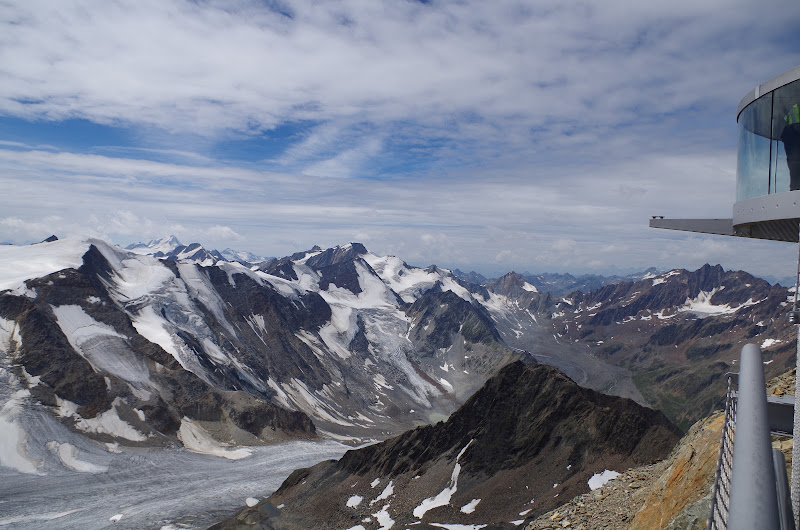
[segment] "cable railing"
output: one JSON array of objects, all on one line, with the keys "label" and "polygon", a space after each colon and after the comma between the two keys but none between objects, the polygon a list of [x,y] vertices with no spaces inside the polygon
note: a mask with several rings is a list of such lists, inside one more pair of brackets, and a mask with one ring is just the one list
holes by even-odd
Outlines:
[{"label": "cable railing", "polygon": [[735,435],[736,421],[736,392],[734,385],[738,374],[728,372],[727,377],[728,387],[726,395],[725,414],[718,463],[711,500],[708,530],[718,530],[726,528],[729,510],[730,488],[733,458],[733,439]]},{"label": "cable railing", "polygon": [[772,449],[771,438],[772,425],[780,423],[768,407],[766,393],[761,352],[757,345],[749,344],[743,347],[740,358],[740,374],[728,374],[728,390],[726,400],[726,411],[716,475],[712,495],[708,524],[708,530],[727,529],[771,529],[794,530],[795,526],[792,514],[788,483],[785,471],[785,459],[780,451]]}]

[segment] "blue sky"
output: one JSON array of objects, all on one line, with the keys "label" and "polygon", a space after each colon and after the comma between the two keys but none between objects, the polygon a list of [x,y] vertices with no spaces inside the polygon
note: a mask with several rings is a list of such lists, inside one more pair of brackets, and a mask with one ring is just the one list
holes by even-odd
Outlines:
[{"label": "blue sky", "polygon": [[26,2],[3,2],[0,21],[0,241],[27,243],[49,236],[100,236],[122,244],[173,234],[215,248],[233,247],[275,257],[308,248],[360,241],[377,254],[396,254],[411,263],[475,269],[489,275],[508,271],[598,272],[675,267],[696,268],[706,262],[782,278],[793,274],[797,250],[794,245],[682,234],[646,228],[649,217],[730,217],[735,191],[736,105],[756,85],[800,63],[800,7],[795,0],[726,0],[655,2],[500,1],[329,1],[263,2],[239,0],[217,2],[168,0]]}]

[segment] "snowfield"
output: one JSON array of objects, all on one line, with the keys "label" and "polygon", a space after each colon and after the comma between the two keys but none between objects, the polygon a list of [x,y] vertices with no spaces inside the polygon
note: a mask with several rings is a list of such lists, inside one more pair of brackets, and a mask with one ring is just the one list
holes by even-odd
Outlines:
[{"label": "snowfield", "polygon": [[77,268],[81,266],[83,256],[91,244],[89,241],[73,239],[63,239],[55,242],[21,246],[11,245],[0,245],[0,291],[24,287],[25,280],[41,277],[68,268]]}]

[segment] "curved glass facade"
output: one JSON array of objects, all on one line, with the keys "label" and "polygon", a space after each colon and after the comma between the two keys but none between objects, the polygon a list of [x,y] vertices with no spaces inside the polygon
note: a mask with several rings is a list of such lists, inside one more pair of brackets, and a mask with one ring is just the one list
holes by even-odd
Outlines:
[{"label": "curved glass facade", "polygon": [[738,124],[737,202],[754,197],[789,191],[800,190],[800,79],[760,96],[741,111]]}]

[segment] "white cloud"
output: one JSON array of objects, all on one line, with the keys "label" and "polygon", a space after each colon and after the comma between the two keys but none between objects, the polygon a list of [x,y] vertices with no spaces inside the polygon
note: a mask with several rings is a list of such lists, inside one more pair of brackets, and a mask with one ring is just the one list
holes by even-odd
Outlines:
[{"label": "white cloud", "polygon": [[[736,102],[754,86],[797,63],[796,0],[714,0],[659,3],[611,1],[592,4],[549,0],[533,3],[440,0],[432,3],[342,0],[331,4],[300,0],[286,6],[291,17],[249,0],[212,3],[166,0],[104,2],[31,0],[4,5],[4,22],[0,22],[0,114],[36,122],[80,118],[125,129],[141,144],[98,147],[88,153],[43,141],[0,138],[1,213],[0,239],[28,240],[71,231],[139,240],[174,233],[185,241],[246,243],[249,249],[269,256],[356,239],[368,240],[374,251],[393,253],[419,264],[466,265],[548,270],[620,266],[641,267],[701,260],[771,271],[792,265],[782,247],[758,246],[777,256],[773,261],[733,240],[688,237],[647,229],[648,217],[728,217],[734,199]],[[297,132],[276,134],[281,147],[258,163],[230,162],[214,154],[217,143],[255,136],[282,125]],[[184,135],[197,144],[168,146],[171,135]],[[173,163],[133,159],[150,156]]]},{"label": "white cloud", "polygon": [[229,227],[216,225],[210,228],[206,231],[207,237],[213,240],[222,240],[232,242],[242,241],[244,238]]}]

